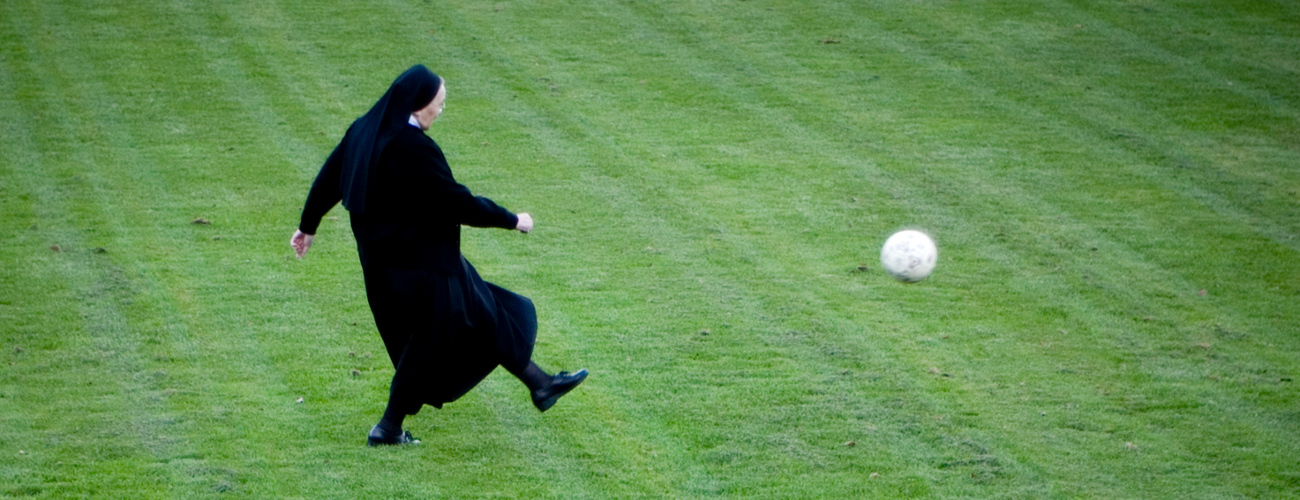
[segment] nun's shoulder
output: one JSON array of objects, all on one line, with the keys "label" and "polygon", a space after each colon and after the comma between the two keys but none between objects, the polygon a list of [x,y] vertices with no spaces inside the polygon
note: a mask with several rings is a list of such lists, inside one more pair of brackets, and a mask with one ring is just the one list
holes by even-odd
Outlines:
[{"label": "nun's shoulder", "polygon": [[417,128],[409,127],[396,135],[390,143],[388,147],[393,153],[416,163],[437,166],[444,169],[448,168],[446,164],[447,160],[443,152],[435,141]]},{"label": "nun's shoulder", "polygon": [[441,148],[434,140],[419,129],[414,127],[406,127],[394,137],[394,142],[399,142],[408,147],[423,148],[431,148],[441,153]]}]

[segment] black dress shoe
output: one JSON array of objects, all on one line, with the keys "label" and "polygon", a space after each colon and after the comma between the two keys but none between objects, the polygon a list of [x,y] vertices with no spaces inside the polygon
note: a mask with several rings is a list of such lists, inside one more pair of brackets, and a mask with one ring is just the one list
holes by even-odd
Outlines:
[{"label": "black dress shoe", "polygon": [[398,433],[392,433],[377,425],[369,432],[367,443],[368,446],[400,445],[411,445],[420,444],[420,440],[414,437],[407,431],[401,431]]},{"label": "black dress shoe", "polygon": [[556,403],[558,399],[570,391],[577,386],[587,377],[588,373],[584,368],[572,374],[565,372],[560,372],[553,377],[550,384],[546,387],[532,392],[532,399],[534,404],[540,411],[545,412]]}]

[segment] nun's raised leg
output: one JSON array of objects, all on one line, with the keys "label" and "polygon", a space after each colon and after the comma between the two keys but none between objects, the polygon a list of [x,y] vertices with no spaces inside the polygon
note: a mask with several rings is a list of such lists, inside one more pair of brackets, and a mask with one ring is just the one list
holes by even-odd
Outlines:
[{"label": "nun's raised leg", "polygon": [[510,364],[504,367],[528,387],[533,403],[540,411],[545,412],[550,408],[563,396],[575,388],[587,377],[588,373],[584,368],[574,373],[563,372],[553,375],[548,374],[530,360],[522,367],[517,364]]}]

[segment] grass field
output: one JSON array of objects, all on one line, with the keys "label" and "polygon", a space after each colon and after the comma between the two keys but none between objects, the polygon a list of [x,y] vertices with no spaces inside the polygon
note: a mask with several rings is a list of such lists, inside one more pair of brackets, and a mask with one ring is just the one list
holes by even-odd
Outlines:
[{"label": "grass field", "polygon": [[[1300,146],[1300,3],[1277,0],[805,1],[743,0],[252,2],[4,0],[0,19],[0,496],[49,498],[1300,498]],[[369,314],[346,211],[335,208],[306,260],[293,259],[288,243],[312,177],[349,122],[368,108],[398,73],[418,61],[448,79],[448,105],[432,130],[462,183],[539,223],[534,233],[465,229],[463,251],[487,279],[534,298],[542,320],[537,362],[552,370],[587,367],[592,378],[545,415],[534,411],[522,385],[500,369],[460,402],[407,419],[421,447],[368,450],[363,436],[382,411],[392,370]],[[940,265],[928,281],[908,286],[888,280],[877,264],[879,246],[894,230],[924,227],[940,245]]]}]

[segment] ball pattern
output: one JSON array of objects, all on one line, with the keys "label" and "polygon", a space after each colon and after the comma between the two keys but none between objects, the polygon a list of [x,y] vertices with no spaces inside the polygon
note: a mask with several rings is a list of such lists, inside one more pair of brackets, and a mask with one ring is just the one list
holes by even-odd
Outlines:
[{"label": "ball pattern", "polygon": [[900,281],[909,283],[918,282],[926,278],[933,270],[937,262],[937,248],[931,238],[924,233],[914,230],[906,230],[895,233],[887,239],[881,251],[881,263],[886,272],[892,277]]}]

